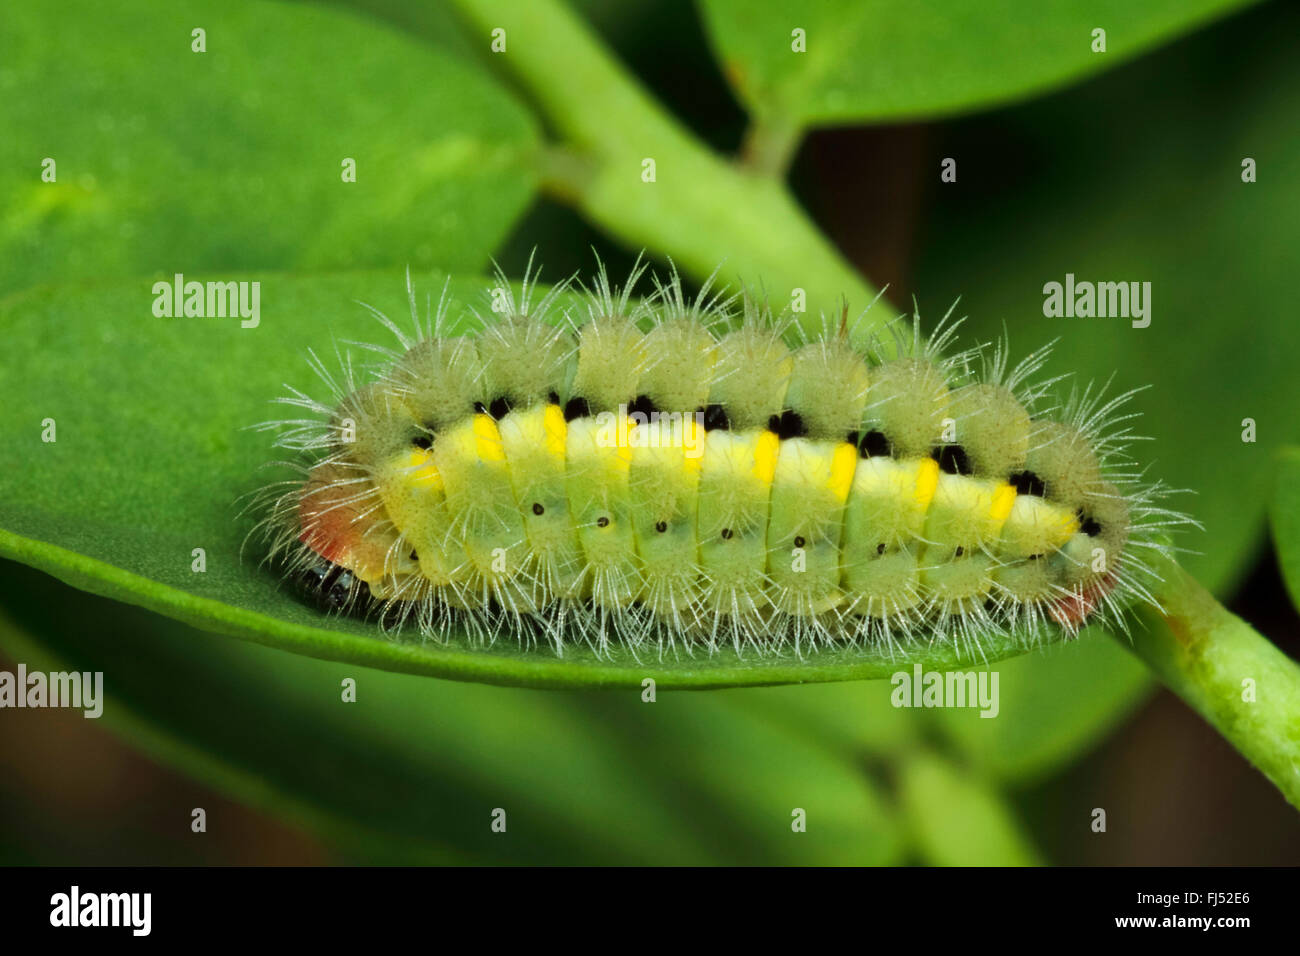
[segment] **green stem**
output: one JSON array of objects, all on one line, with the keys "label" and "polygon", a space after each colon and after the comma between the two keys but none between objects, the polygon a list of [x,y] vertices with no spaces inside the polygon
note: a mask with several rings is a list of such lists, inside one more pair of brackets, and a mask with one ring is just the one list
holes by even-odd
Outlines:
[{"label": "green stem", "polygon": [[[550,152],[544,162],[547,189],[576,206],[593,224],[630,245],[670,256],[684,272],[702,280],[724,262],[723,280],[762,286],[776,307],[787,304],[795,288],[807,292],[807,327],[820,327],[820,313],[838,315],[845,297],[854,309],[865,308],[877,295],[808,218],[781,181],[736,167],[704,146],[646,92],[570,9],[556,0],[452,0],[485,41],[495,27],[506,30],[506,49],[499,60],[517,76],[568,150],[582,161],[557,162]],[[855,330],[862,338],[894,318],[896,313],[881,301]],[[654,180],[647,183],[646,159],[654,162]]]},{"label": "green stem", "polygon": [[744,166],[757,174],[776,178],[783,177],[787,171],[802,138],[802,129],[796,124],[777,117],[770,117],[755,120],[747,132],[742,151]]},{"label": "green stem", "polygon": [[1145,615],[1148,627],[1134,630],[1131,649],[1160,676],[1164,683],[1199,713],[1280,789],[1288,801],[1300,810],[1300,667],[1269,641],[1217,602],[1195,579],[1171,561],[1162,572],[1165,579],[1158,595],[1165,613]]}]

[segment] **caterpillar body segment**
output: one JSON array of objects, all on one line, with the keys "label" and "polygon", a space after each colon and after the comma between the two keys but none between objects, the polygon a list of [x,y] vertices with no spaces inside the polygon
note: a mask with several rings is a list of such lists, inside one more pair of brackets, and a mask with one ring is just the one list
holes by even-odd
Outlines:
[{"label": "caterpillar body segment", "polygon": [[523,517],[526,543],[526,561],[520,572],[534,579],[537,604],[544,606],[557,599],[574,600],[583,596],[585,583],[585,558],[570,510],[568,490],[568,426],[558,403],[545,402],[526,409],[511,411],[498,423],[516,501]]},{"label": "caterpillar body segment", "polygon": [[658,445],[633,447],[629,475],[629,491],[637,560],[642,576],[642,586],[637,598],[652,618],[679,625],[698,608],[700,594],[699,555],[696,527],[704,430],[689,413],[669,422],[669,429],[661,433]]},{"label": "caterpillar body segment", "polygon": [[610,436],[595,416],[574,419],[569,425],[566,445],[567,459],[567,487],[570,509],[587,565],[587,581],[584,591],[599,609],[612,611],[631,604],[640,590],[631,514],[630,471],[633,451],[626,440],[620,440],[620,433],[627,435],[627,417],[611,412],[613,419],[614,436]]},{"label": "caterpillar body segment", "polygon": [[1010,369],[1002,345],[949,355],[953,325],[928,337],[896,329],[887,361],[853,346],[845,322],[810,336],[748,297],[734,315],[731,301],[705,291],[688,303],[675,276],[646,300],[632,301],[629,285],[614,290],[601,270],[582,307],[561,308],[562,284],[537,301],[528,281],[517,299],[500,276],[491,314],[472,314],[477,335],[461,335],[467,315],[442,297],[435,320],[414,338],[398,333],[402,348],[372,384],[337,383],[329,406],[294,393],[286,402],[310,409],[322,422],[314,432],[295,422],[280,443],[304,454],[303,478],[268,496],[273,555],[309,581],[331,609],[368,605],[387,623],[410,623],[432,637],[465,632],[489,641],[506,632],[555,646],[582,639],[606,653],[615,646],[770,652],[848,643],[952,640],[977,649],[985,635],[1054,627],[1069,635],[1091,619],[1120,623],[1124,604],[1149,597],[1143,554],[1166,548],[1164,530],[1190,521],[1157,505],[1163,488],[1141,484],[1122,453],[1129,436],[1124,401],[1076,391],[1055,415],[1047,383],[1033,384],[1048,355],[1044,348]]}]

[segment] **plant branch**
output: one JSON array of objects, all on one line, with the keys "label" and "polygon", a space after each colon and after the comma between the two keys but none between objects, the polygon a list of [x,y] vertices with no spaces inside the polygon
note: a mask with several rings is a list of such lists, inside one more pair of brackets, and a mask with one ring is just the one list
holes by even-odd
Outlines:
[{"label": "plant branch", "polygon": [[1144,614],[1148,628],[1135,630],[1130,649],[1158,674],[1164,683],[1210,723],[1280,789],[1288,801],[1300,810],[1300,666],[1221,604],[1183,569],[1170,560],[1161,572],[1165,580],[1158,595],[1165,612]]},{"label": "plant branch", "polygon": [[[877,294],[818,230],[779,180],[740,168],[709,150],[646,92],[565,4],[550,0],[452,0],[465,18],[486,39],[495,27],[506,30],[506,50],[499,58],[515,75],[563,141],[561,145],[583,161],[564,165],[561,177],[546,176],[550,192],[570,202],[601,229],[631,245],[671,257],[683,271],[701,281],[725,261],[723,279],[762,285],[777,306],[784,304],[797,287],[806,291],[808,309],[802,319],[810,330],[820,327],[820,313],[838,315],[843,297],[860,310],[873,301]],[[854,330],[863,339],[897,315],[882,301]]]},{"label": "plant branch", "polygon": [[802,139],[803,130],[796,124],[776,117],[755,119],[748,130],[741,150],[744,167],[757,174],[774,178],[781,178],[785,175]]}]

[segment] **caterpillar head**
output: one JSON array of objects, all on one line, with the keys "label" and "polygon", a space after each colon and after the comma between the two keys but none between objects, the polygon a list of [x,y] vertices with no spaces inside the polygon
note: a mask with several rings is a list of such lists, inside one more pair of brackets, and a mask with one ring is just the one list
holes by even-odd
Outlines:
[{"label": "caterpillar head", "polygon": [[1096,493],[1089,495],[1078,512],[1079,529],[1060,551],[1059,573],[1062,583],[1068,587],[1086,591],[1103,585],[1111,579],[1114,566],[1124,549],[1130,530],[1130,518],[1128,505],[1116,487],[1107,483],[1101,486]]}]

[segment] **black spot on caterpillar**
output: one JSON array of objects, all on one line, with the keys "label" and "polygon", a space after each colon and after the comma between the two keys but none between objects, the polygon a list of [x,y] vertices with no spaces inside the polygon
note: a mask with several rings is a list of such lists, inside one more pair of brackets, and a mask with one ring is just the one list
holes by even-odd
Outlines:
[{"label": "black spot on caterpillar", "polygon": [[1093,518],[1085,516],[1079,511],[1080,519],[1080,532],[1090,537],[1096,537],[1100,535],[1102,530],[1101,526],[1097,520]]},{"label": "black spot on caterpillar", "polygon": [[880,430],[874,429],[867,432],[863,437],[861,443],[861,454],[862,458],[879,457],[889,457],[892,453],[892,446],[887,437]]},{"label": "black spot on caterpillar", "polygon": [[786,440],[803,436],[808,433],[798,412],[787,409],[778,415],[774,415],[769,418],[768,430],[776,434],[779,439]]},{"label": "black spot on caterpillar", "polygon": [[1009,477],[1010,482],[1018,494],[1029,495],[1044,497],[1046,493],[1045,485],[1041,479],[1031,471],[1023,471]]},{"label": "black spot on caterpillar", "polygon": [[645,415],[648,422],[651,415],[657,412],[657,410],[652,399],[648,396],[644,395],[640,395],[627,405],[627,414],[630,416],[637,414]]},{"label": "black spot on caterpillar", "polygon": [[952,475],[969,475],[974,473],[965,451],[961,445],[944,445],[934,449],[932,456],[938,463],[942,473]]},{"label": "black spot on caterpillar", "polygon": [[1125,605],[1149,600],[1149,555],[1170,549],[1165,532],[1191,520],[1158,504],[1168,489],[1142,481],[1126,458],[1132,392],[1108,399],[1090,386],[1053,405],[1046,384],[1032,384],[1049,356],[1044,347],[1011,368],[1002,342],[951,353],[957,323],[942,322],[928,337],[901,323],[859,348],[850,323],[837,319],[812,335],[747,295],[725,297],[705,289],[689,303],[675,274],[640,301],[630,294],[645,268],[639,265],[625,287],[612,289],[602,267],[580,306],[561,306],[565,282],[539,298],[527,274],[519,297],[497,276],[498,312],[483,314],[443,299],[422,323],[411,293],[414,334],[381,319],[400,344],[371,382],[343,379],[326,404],[295,393],[281,400],[318,420],[264,423],[301,459],[300,479],[263,495],[270,553],[330,611],[368,610],[386,628],[408,627],[434,639],[464,632],[486,642],[506,633],[563,646],[579,639],[611,654],[616,646],[771,652],[843,644],[953,640],[974,652],[988,634],[1013,633],[1035,642],[1046,628],[1072,635],[1087,621],[1121,624]]},{"label": "black spot on caterpillar", "polygon": [[589,417],[591,414],[591,409],[586,399],[578,396],[575,396],[567,401],[564,406],[564,418],[566,422],[571,422],[576,419]]},{"label": "black spot on caterpillar", "polygon": [[729,429],[729,419],[723,406],[719,404],[711,404],[703,407],[697,414],[702,414],[703,426],[706,431],[725,430]]}]

